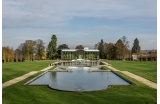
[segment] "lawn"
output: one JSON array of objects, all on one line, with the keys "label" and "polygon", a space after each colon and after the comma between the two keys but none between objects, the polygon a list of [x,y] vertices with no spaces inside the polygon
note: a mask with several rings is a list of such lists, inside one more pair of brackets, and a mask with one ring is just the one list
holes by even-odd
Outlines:
[{"label": "lawn", "polygon": [[50,104],[156,104],[157,102],[157,90],[155,89],[150,88],[147,86],[131,78],[120,73],[122,75],[129,79],[131,81],[135,83],[137,85],[131,86],[115,86],[102,91],[90,92],[69,92],[59,91],[51,89],[46,86],[25,86],[21,85],[28,81],[34,77],[38,75],[39,74],[37,74],[26,79],[18,83],[3,89],[2,92],[2,103],[5,104],[45,104],[43,103]]},{"label": "lawn", "polygon": [[135,74],[145,78],[154,82],[157,82],[157,62],[155,61],[115,61],[107,60],[103,60],[103,61],[107,62],[113,66],[114,67],[120,70],[124,71],[128,71]]},{"label": "lawn", "polygon": [[48,66],[49,64],[55,62],[52,60],[44,60],[46,61],[41,61],[25,62],[10,62],[2,63],[2,83],[3,83],[14,78],[18,77],[31,71],[37,71],[42,69]]},{"label": "lawn", "polygon": [[[23,84],[30,80],[41,73],[43,72],[39,72],[39,73],[32,76],[20,82],[10,86],[3,89],[2,90],[2,103],[5,104],[45,104],[43,103],[50,104],[156,104],[157,102],[157,90],[149,87],[119,72],[117,72],[137,85],[129,86],[112,86],[112,87],[102,91],[88,92],[71,92],[59,91],[48,88],[48,86],[23,86]],[[2,73],[3,80],[8,80],[18,76],[20,76],[31,71],[36,70],[40,70],[48,66],[48,64],[54,62],[52,61],[42,61],[40,62],[34,62],[14,63],[4,63],[2,64],[3,68],[3,75]],[[137,68],[137,69],[141,69],[141,65],[139,65],[135,64]],[[124,63],[127,65],[132,63],[137,63],[135,62],[126,62]],[[115,62],[110,61],[106,61],[112,64],[114,66],[113,62],[114,63],[116,64],[116,61]],[[121,65],[118,69],[124,67],[125,65]],[[121,64],[125,62],[123,62],[121,62],[117,61],[117,63]],[[148,63],[146,63],[147,65],[143,65],[143,66],[147,66],[148,65]],[[146,70],[144,70],[144,74]]]}]

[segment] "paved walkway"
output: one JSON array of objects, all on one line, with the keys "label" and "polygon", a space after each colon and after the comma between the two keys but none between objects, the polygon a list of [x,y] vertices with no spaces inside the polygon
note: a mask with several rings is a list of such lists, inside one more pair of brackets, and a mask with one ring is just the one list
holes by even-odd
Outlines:
[{"label": "paved walkway", "polygon": [[120,71],[123,73],[131,77],[132,78],[137,80],[143,83],[144,84],[145,84],[152,88],[157,89],[157,83],[155,83],[144,78],[134,74],[127,71]]},{"label": "paved walkway", "polygon": [[114,71],[118,71],[121,72],[126,75],[134,79],[135,79],[140,82],[152,88],[157,89],[157,83],[155,83],[144,78],[134,74],[127,71],[121,71],[113,67],[109,66],[106,66],[109,68]]},{"label": "paved walkway", "polygon": [[37,73],[41,71],[46,71],[51,68],[55,66],[50,66],[48,67],[47,67],[39,71],[32,71],[19,77],[13,79],[6,82],[2,84],[2,89],[7,87],[11,85],[21,81]]}]

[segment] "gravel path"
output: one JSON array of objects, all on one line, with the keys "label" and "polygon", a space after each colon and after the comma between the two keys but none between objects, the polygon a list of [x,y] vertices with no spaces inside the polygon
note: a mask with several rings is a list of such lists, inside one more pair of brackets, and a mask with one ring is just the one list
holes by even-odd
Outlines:
[{"label": "gravel path", "polygon": [[144,78],[134,74],[127,71],[120,71],[123,73],[131,77],[132,78],[137,80],[141,82],[146,85],[147,85],[152,88],[157,89],[157,83],[155,83]]},{"label": "gravel path", "polygon": [[139,76],[127,71],[121,71],[113,67],[109,66],[106,66],[109,68],[114,71],[118,71],[121,72],[126,75],[134,79],[135,79],[140,82],[152,88],[157,89],[157,83],[155,83],[144,78]]},{"label": "gravel path", "polygon": [[3,83],[2,85],[2,89],[7,87],[11,85],[21,81],[37,73],[41,71],[46,71],[51,68],[55,66],[50,66],[48,67],[47,67],[39,71],[32,71],[19,77],[13,79]]},{"label": "gravel path", "polygon": [[32,71],[28,73],[19,77],[13,79],[6,82],[2,84],[2,89],[16,83],[25,79],[31,76],[32,75],[33,75],[39,72],[40,71]]}]

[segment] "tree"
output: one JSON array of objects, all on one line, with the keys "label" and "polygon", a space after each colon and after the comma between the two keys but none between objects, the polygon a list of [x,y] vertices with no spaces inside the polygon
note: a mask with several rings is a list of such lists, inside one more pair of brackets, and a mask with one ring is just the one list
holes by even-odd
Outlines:
[{"label": "tree", "polygon": [[120,38],[116,43],[115,45],[116,49],[116,58],[119,59],[123,59],[124,56],[123,51],[123,50],[125,46]]},{"label": "tree", "polygon": [[26,40],[24,44],[23,42],[22,51],[23,55],[25,58],[26,59],[29,61],[29,60],[32,61],[33,59],[33,55],[35,51],[35,41],[31,40]]},{"label": "tree", "polygon": [[57,50],[58,58],[61,58],[61,51],[64,49],[69,49],[68,45],[66,44],[62,44],[60,45],[59,45],[57,49],[59,50]]},{"label": "tree", "polygon": [[24,43],[22,43],[18,46],[18,50],[19,49],[21,53],[20,54],[20,61],[22,62],[24,59],[23,53],[23,49]]},{"label": "tree", "polygon": [[21,50],[20,49],[16,49],[14,52],[15,56],[15,61],[17,62],[21,60]]},{"label": "tree", "polygon": [[84,49],[84,46],[82,45],[77,45],[75,49],[82,50]]},{"label": "tree", "polygon": [[37,40],[36,41],[36,48],[35,46],[36,51],[36,55],[39,60],[43,59],[41,58],[45,59],[44,55],[45,57],[45,48],[43,40],[39,39]]},{"label": "tree", "polygon": [[139,40],[136,38],[134,41],[132,49],[132,53],[137,53],[138,54],[139,53],[141,48],[140,48],[139,44]]},{"label": "tree", "polygon": [[100,40],[102,41],[97,44],[98,45],[99,55],[100,53],[100,58],[104,59],[105,58],[104,53],[104,44],[103,39]]},{"label": "tree", "polygon": [[56,35],[52,35],[51,41],[49,42],[47,50],[47,58],[50,59],[54,59],[56,57],[57,53],[57,48],[56,50],[57,43],[57,39]]},{"label": "tree", "polygon": [[[24,60],[25,59],[29,61],[32,61],[34,59],[33,55],[34,57],[35,49],[35,41],[31,40],[26,40],[25,43],[21,43],[19,47],[17,47],[21,50],[22,54]],[[22,56],[21,59],[22,61]]]},{"label": "tree", "polygon": [[104,53],[106,58],[109,59],[115,59],[116,57],[116,48],[114,44],[112,43],[105,43],[104,46]]},{"label": "tree", "polygon": [[129,41],[128,41],[126,36],[123,36],[121,39],[124,45],[125,46],[121,48],[123,48],[122,50],[122,54],[124,61],[126,56],[129,52],[129,49],[128,51],[129,45]]},{"label": "tree", "polygon": [[5,47],[2,47],[2,58],[3,62],[9,62],[14,61],[14,53],[13,49],[8,46],[7,47],[3,46]]},{"label": "tree", "polygon": [[58,46],[58,50],[67,49],[69,49],[68,45],[66,44],[62,44]]}]

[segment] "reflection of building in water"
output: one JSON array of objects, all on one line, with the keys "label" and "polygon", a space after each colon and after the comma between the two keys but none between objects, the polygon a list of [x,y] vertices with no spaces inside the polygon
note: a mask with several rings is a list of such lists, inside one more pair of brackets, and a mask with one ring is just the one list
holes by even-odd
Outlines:
[{"label": "reflection of building in water", "polygon": [[61,53],[61,59],[66,60],[79,59],[83,59],[98,60],[99,58],[99,50],[95,49],[90,49],[87,47],[83,48],[85,49],[63,49]]}]

